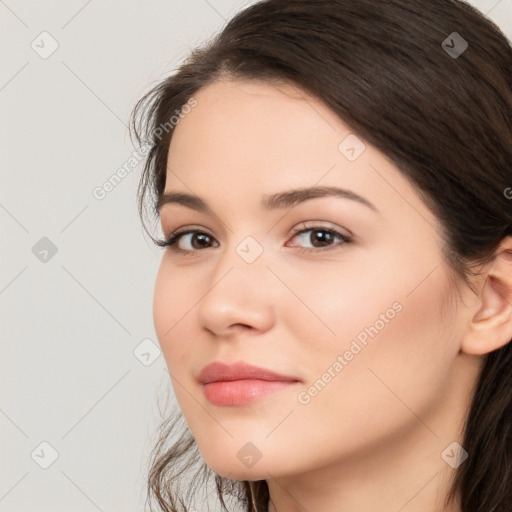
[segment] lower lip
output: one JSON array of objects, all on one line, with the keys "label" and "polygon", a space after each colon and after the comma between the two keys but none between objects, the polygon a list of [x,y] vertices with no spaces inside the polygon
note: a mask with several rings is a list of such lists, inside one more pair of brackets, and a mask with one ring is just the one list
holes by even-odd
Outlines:
[{"label": "lower lip", "polygon": [[268,381],[256,379],[246,379],[244,380],[211,382],[204,385],[204,393],[206,397],[212,404],[222,406],[232,406],[243,405],[287,388],[292,385],[298,383],[295,381]]}]

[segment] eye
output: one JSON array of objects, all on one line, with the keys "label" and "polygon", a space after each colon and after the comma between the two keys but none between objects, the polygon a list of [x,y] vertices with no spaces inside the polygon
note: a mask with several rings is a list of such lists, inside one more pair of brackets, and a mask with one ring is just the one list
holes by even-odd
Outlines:
[{"label": "eye", "polygon": [[[310,243],[310,247],[299,247],[299,252],[305,253],[326,251],[334,245],[335,247],[352,241],[351,237],[345,235],[330,227],[314,226],[298,229],[293,232],[292,240],[296,238],[305,243]],[[173,233],[163,240],[156,241],[156,244],[161,247],[169,247],[174,251],[186,255],[192,255],[202,249],[209,248],[215,239],[209,234],[204,231],[189,229],[188,230],[178,231]],[[219,243],[215,241],[215,247],[219,247]],[[337,240],[339,244],[333,244]],[[310,233],[308,237],[306,233]],[[313,232],[316,235],[312,236]]]},{"label": "eye", "polygon": [[[198,248],[201,249],[207,248],[213,237],[207,233],[202,231],[191,229],[172,233],[171,235],[163,240],[157,241],[156,244],[161,247],[169,247],[174,251],[184,254],[193,254]],[[184,239],[186,248],[180,247],[180,242]]]},{"label": "eye", "polygon": [[312,226],[295,231],[293,238],[296,238],[304,243],[310,243],[309,247],[304,247],[300,248],[300,252],[305,253],[315,252],[330,250],[336,240],[340,241],[342,243],[334,244],[335,247],[352,241],[349,236],[343,234],[332,228],[319,226]]}]

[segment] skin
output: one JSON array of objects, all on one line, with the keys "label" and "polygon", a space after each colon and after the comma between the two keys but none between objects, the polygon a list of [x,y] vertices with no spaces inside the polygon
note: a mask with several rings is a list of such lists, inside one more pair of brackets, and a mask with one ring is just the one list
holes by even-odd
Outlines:
[{"label": "skin", "polygon": [[[460,511],[459,506],[444,509],[443,502],[454,471],[440,455],[451,442],[462,442],[460,430],[484,355],[512,339],[509,298],[512,263],[503,255],[486,269],[475,294],[459,282],[460,294],[441,250],[440,225],[413,187],[384,155],[367,143],[364,152],[352,163],[337,148],[352,130],[320,101],[291,86],[277,86],[262,82],[223,79],[197,92],[197,105],[175,127],[170,148],[165,190],[199,195],[212,211],[200,212],[179,204],[164,204],[159,215],[164,236],[184,227],[208,233],[205,246],[193,235],[183,235],[178,246],[195,252],[187,256],[166,247],[156,280],[153,309],[155,328],[172,380],[176,398],[206,463],[218,474],[236,480],[268,480],[271,512]],[[245,406],[214,406],[205,397],[196,376],[205,365],[214,361],[234,362],[240,360],[300,379],[299,383]],[[263,195],[313,185],[345,187],[368,200],[379,211],[347,198],[327,197],[312,199],[285,209],[267,211],[259,205]],[[350,347],[353,340],[397,303],[402,307],[347,363],[306,405],[297,401]],[[294,236],[292,230],[305,227],[319,229],[331,227],[354,238],[349,244],[335,237],[322,245],[313,231]],[[235,248],[249,235],[264,249],[253,263],[244,261]],[[236,455],[250,441],[263,456],[251,467],[246,467]],[[499,290],[486,278],[492,270],[501,284]]]}]

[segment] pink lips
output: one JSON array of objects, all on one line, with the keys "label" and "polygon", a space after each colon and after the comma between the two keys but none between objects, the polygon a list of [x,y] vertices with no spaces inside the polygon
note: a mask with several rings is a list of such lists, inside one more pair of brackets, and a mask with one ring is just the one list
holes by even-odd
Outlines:
[{"label": "pink lips", "polygon": [[301,381],[297,378],[279,374],[264,368],[256,367],[240,361],[230,365],[218,362],[214,362],[204,367],[197,378],[204,385],[203,390],[206,397],[212,404],[222,406],[231,406],[242,405],[253,401],[286,388]]}]

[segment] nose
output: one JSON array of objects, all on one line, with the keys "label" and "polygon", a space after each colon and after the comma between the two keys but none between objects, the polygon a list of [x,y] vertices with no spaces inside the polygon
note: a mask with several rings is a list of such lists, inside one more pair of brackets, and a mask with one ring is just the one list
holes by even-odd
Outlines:
[{"label": "nose", "polygon": [[271,328],[275,320],[275,291],[276,283],[272,273],[266,266],[266,261],[263,254],[255,261],[248,263],[236,252],[235,248],[231,248],[221,255],[205,282],[204,294],[198,306],[198,314],[201,327],[220,337],[243,331],[258,333],[264,332]]}]

